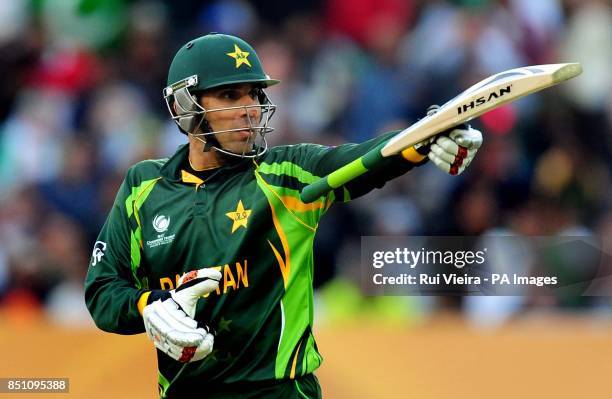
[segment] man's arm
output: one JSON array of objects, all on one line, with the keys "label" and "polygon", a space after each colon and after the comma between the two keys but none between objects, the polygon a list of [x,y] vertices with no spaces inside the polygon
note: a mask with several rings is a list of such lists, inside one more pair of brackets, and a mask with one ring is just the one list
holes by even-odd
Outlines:
[{"label": "man's arm", "polygon": [[126,205],[126,200],[129,196],[131,191],[127,176],[120,188],[111,211],[102,229],[94,246],[85,283],[85,301],[95,323],[99,328],[105,331],[122,334],[134,334],[144,332],[145,328],[137,306],[139,298],[146,290],[137,279],[132,271],[131,264],[131,233]]},{"label": "man's arm", "polygon": [[201,360],[211,352],[215,338],[208,327],[195,321],[194,317],[197,302],[201,296],[215,290],[218,286],[221,275],[217,270],[211,269],[196,270],[186,274],[181,277],[175,290],[149,290],[144,276],[139,276],[138,268],[141,248],[138,235],[138,223],[134,204],[157,179],[130,184],[130,170],[118,193],[111,211],[95,244],[85,283],[85,296],[86,304],[97,326],[104,331],[122,334],[132,334],[145,332],[159,350],[179,362],[189,362]]},{"label": "man's arm", "polygon": [[[335,201],[341,201],[345,202],[365,194],[375,188],[382,188],[386,182],[407,172],[414,167],[422,165],[429,159],[443,172],[453,175],[460,174],[468,167],[482,143],[482,133],[465,125],[461,125],[446,133],[441,134],[407,149],[396,155],[384,158],[378,163],[375,169],[369,170],[335,190],[333,196]],[[312,145],[304,145],[311,151],[310,158],[310,168],[315,176],[328,176],[331,172],[339,173],[337,170],[357,159],[375,148],[379,148],[400,132],[395,131],[365,142],[361,144],[347,144],[331,148]]]},{"label": "man's arm", "polygon": [[[400,131],[393,131],[359,144],[344,144],[334,147],[329,147],[313,144],[302,144],[297,146],[300,160],[304,168],[316,176],[323,177],[363,155],[372,149],[389,140]],[[374,171],[369,171],[344,186],[334,191],[334,201],[339,202],[344,202],[361,196],[376,188],[382,188],[386,182],[404,174],[413,168],[427,162],[427,156],[412,150],[391,157],[385,158],[379,168]]]}]

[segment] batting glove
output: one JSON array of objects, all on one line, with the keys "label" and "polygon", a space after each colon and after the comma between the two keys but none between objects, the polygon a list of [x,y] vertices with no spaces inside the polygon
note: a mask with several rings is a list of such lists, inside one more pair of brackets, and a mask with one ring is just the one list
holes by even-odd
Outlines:
[{"label": "batting glove", "polygon": [[[462,124],[451,130],[424,140],[413,147],[421,156],[427,156],[439,169],[451,175],[457,175],[462,173],[469,165],[475,156],[483,141],[482,133],[466,124]],[[427,110],[428,116],[438,111],[439,105],[431,105]]]},{"label": "batting glove", "polygon": [[207,356],[212,350],[214,342],[214,337],[210,329],[206,326],[199,325],[194,319],[197,301],[200,297],[217,289],[221,278],[221,273],[214,269],[207,268],[189,272],[181,277],[175,290],[165,291],[162,296],[145,307],[143,311],[143,317],[146,333],[158,349],[179,362],[191,362],[200,360]]},{"label": "batting glove", "polygon": [[443,135],[436,138],[436,140],[431,144],[429,153],[427,155],[430,160],[441,170],[452,175],[456,175],[460,174],[467,168],[474,158],[483,141],[482,133],[480,131],[464,125],[451,131],[448,137]]}]

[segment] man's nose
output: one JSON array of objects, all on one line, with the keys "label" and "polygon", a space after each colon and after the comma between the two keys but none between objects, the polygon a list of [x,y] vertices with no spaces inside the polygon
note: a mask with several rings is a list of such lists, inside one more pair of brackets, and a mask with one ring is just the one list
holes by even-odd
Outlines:
[{"label": "man's nose", "polygon": [[260,110],[259,102],[255,99],[251,99],[249,96],[249,101],[245,101],[241,108],[241,116],[247,116],[252,119],[257,120],[258,120],[259,117],[261,113],[261,108]]}]

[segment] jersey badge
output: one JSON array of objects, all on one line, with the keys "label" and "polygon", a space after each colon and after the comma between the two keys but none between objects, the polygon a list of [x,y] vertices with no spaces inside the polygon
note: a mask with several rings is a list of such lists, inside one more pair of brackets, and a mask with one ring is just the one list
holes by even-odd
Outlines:
[{"label": "jersey badge", "polygon": [[226,53],[228,56],[235,59],[235,68],[239,68],[242,64],[246,64],[248,67],[252,67],[248,59],[248,57],[250,53],[248,52],[242,51],[235,43],[234,45],[234,52]]},{"label": "jersey badge", "polygon": [[165,216],[166,215],[156,215],[152,223],[154,228],[158,233],[162,233],[168,230],[168,229],[170,222],[170,218]]},{"label": "jersey badge", "polygon": [[96,264],[100,262],[105,253],[105,252],[107,245],[105,242],[100,241],[96,241],[94,247],[92,254],[92,259],[91,266],[96,266]]},{"label": "jersey badge", "polygon": [[246,230],[248,219],[252,211],[245,209],[241,200],[238,201],[237,207],[235,211],[226,213],[225,215],[233,221],[231,233],[233,234],[239,227],[244,227]]},{"label": "jersey badge", "polygon": [[152,221],[152,225],[155,231],[158,233],[156,238],[151,240],[146,241],[146,245],[150,248],[152,248],[172,243],[175,237],[175,234],[167,235],[165,234],[170,226],[170,217],[161,214],[157,214]]}]

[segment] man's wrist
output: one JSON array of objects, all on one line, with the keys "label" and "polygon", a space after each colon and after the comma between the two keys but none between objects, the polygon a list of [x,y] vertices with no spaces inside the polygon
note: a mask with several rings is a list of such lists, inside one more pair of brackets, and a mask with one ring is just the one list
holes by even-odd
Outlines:
[{"label": "man's wrist", "polygon": [[423,162],[427,157],[427,154],[422,154],[413,146],[411,146],[401,152],[402,157],[408,161],[415,164],[419,164]]},{"label": "man's wrist", "polygon": [[148,298],[150,297],[151,291],[146,291],[140,296],[137,302],[137,307],[139,312],[142,317],[144,310],[144,309],[148,303]]},{"label": "man's wrist", "polygon": [[137,303],[139,312],[142,315],[146,306],[159,299],[168,299],[171,295],[168,290],[150,290],[152,291],[147,291],[142,294],[139,298]]}]

